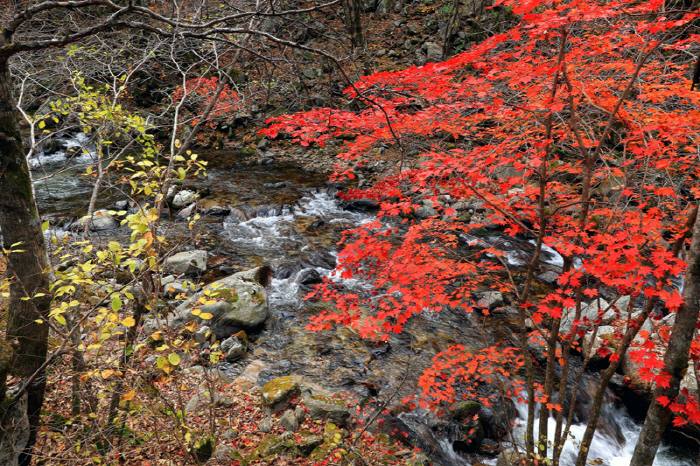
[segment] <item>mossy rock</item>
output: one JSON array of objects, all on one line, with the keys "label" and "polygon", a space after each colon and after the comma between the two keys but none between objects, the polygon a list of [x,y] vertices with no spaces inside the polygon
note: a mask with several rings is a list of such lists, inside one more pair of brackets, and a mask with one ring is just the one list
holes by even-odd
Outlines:
[{"label": "mossy rock", "polygon": [[284,409],[289,406],[292,400],[301,395],[301,389],[299,383],[290,376],[285,376],[274,379],[270,381],[263,387],[261,397],[263,406],[268,412],[275,413]]},{"label": "mossy rock", "polygon": [[473,417],[476,414],[478,414],[481,408],[481,404],[475,401],[464,401],[453,405],[450,411],[450,416],[454,419],[465,419]]},{"label": "mossy rock", "polygon": [[301,456],[308,457],[313,451],[324,443],[324,438],[317,435],[312,432],[308,431],[299,431],[297,434],[299,438],[297,442],[297,447]]},{"label": "mossy rock", "polygon": [[289,432],[286,432],[279,436],[269,435],[262,440],[259,446],[255,448],[247,458],[249,462],[258,459],[265,459],[284,453],[291,453],[294,457],[298,451],[296,440],[293,433]]}]

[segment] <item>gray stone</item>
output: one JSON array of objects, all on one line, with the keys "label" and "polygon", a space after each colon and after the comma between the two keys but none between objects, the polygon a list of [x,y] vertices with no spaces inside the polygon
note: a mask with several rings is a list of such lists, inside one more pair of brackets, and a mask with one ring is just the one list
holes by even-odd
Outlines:
[{"label": "gray stone", "polygon": [[283,428],[287,431],[293,432],[297,430],[299,426],[298,421],[293,410],[289,409],[284,412],[279,421]]},{"label": "gray stone", "polygon": [[309,416],[314,419],[322,419],[327,420],[338,425],[346,425],[351,417],[351,413],[349,408],[341,399],[325,396],[313,395],[307,392],[304,396],[304,403],[308,410]]},{"label": "gray stone", "polygon": [[297,420],[299,424],[303,423],[306,417],[306,410],[300,406],[296,406],[294,413]]},{"label": "gray stone", "polygon": [[217,446],[212,456],[215,460],[226,460],[233,459],[235,450],[230,446],[225,445]]},{"label": "gray stone", "polygon": [[427,61],[433,63],[437,62],[442,61],[442,48],[437,43],[433,42],[427,42],[423,44],[422,49],[426,56]]},{"label": "gray stone", "polygon": [[196,275],[205,272],[207,268],[207,264],[208,252],[201,250],[196,250],[194,251],[186,251],[178,253],[166,259],[163,268],[165,273],[179,275],[183,274],[188,275]]},{"label": "gray stone", "polygon": [[207,326],[201,326],[194,334],[193,338],[195,342],[201,344],[208,340],[211,336],[211,331],[209,327]]},{"label": "gray stone", "polygon": [[[599,310],[601,309],[605,310],[609,307],[609,303],[602,299],[600,299],[600,305],[597,299],[586,305],[582,305],[580,320],[580,326],[584,326],[584,318],[587,318],[591,323],[598,319]],[[575,308],[564,308],[562,312],[561,330],[565,332],[571,332],[576,311]],[[602,318],[602,323],[603,325],[611,323],[615,319],[616,315],[615,311],[611,307],[604,315]]]},{"label": "gray stone", "polygon": [[119,222],[109,215],[107,210],[97,210],[94,214],[91,220],[90,230],[95,231],[102,231],[107,230],[114,229],[119,227]]},{"label": "gray stone", "polygon": [[479,293],[479,299],[477,303],[477,306],[483,309],[493,310],[495,308],[502,306],[504,302],[503,299],[502,293],[498,291],[486,291],[488,292]]},{"label": "gray stone", "polygon": [[547,271],[537,276],[538,280],[539,280],[550,285],[553,285],[558,282],[559,274],[553,271]]},{"label": "gray stone", "polygon": [[172,299],[178,296],[184,294],[187,298],[194,293],[195,287],[193,283],[187,281],[175,280],[164,285],[164,296],[168,299]]},{"label": "gray stone", "polygon": [[[218,339],[223,339],[240,330],[260,326],[268,317],[268,304],[267,293],[264,287],[249,277],[260,276],[264,277],[259,268],[253,270],[235,274],[210,284],[177,307],[173,313],[167,317],[167,325],[172,328],[192,322],[208,326]],[[144,333],[150,334],[159,329],[158,320],[152,319],[144,324]],[[209,300],[216,300],[214,304],[200,305],[200,298],[205,296],[204,292],[210,292]],[[205,319],[199,316],[203,314],[212,314]],[[196,309],[200,311],[195,315],[191,312]]]},{"label": "gray stone", "polygon": [[430,217],[437,216],[438,212],[433,208],[428,206],[422,206],[414,212],[415,217],[418,219],[426,219]]},{"label": "gray stone", "polygon": [[245,355],[247,350],[247,346],[246,342],[234,336],[224,341],[221,346],[223,351],[225,351],[225,360],[228,362],[234,362],[240,359]]},{"label": "gray stone", "polygon": [[182,218],[188,218],[192,216],[196,210],[197,205],[195,204],[197,203],[193,203],[188,206],[188,207],[184,208],[177,213],[176,216]]},{"label": "gray stone", "polygon": [[231,429],[227,431],[221,436],[222,441],[223,440],[232,440],[238,437],[239,435],[239,431],[235,429]]},{"label": "gray stone", "polygon": [[195,202],[196,198],[196,193],[192,191],[188,190],[182,190],[176,194],[173,198],[172,203],[172,207],[176,209],[181,209]]},{"label": "gray stone", "polygon": [[272,427],[272,423],[271,418],[268,416],[259,422],[258,427],[259,430],[264,433],[268,433],[271,431]]},{"label": "gray stone", "polygon": [[129,205],[129,203],[127,200],[124,200],[120,201],[116,201],[114,205],[115,209],[120,210],[124,210],[128,209]]}]

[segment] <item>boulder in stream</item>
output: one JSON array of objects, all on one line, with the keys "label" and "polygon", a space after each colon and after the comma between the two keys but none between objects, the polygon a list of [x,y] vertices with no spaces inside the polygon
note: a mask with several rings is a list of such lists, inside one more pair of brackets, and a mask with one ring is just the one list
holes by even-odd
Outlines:
[{"label": "boulder in stream", "polygon": [[195,202],[196,198],[196,193],[192,191],[188,190],[183,190],[174,195],[172,202],[172,207],[176,209],[181,209]]},{"label": "boulder in stream", "polygon": [[[268,318],[268,303],[267,292],[263,286],[252,278],[258,276],[262,279],[266,276],[257,270],[263,267],[259,267],[250,271],[241,272],[219,280],[210,284],[177,307],[174,312],[167,319],[168,326],[172,328],[182,326],[190,322],[208,326],[217,339],[225,339],[242,329],[248,329],[260,326]],[[158,321],[154,320],[147,321],[144,327],[144,333],[149,334],[158,330]],[[213,303],[203,304],[202,301]]]},{"label": "boulder in stream", "polygon": [[91,223],[90,228],[93,231],[102,231],[106,230],[115,229],[119,227],[119,222],[109,215],[108,211],[104,210],[99,210],[94,213],[91,219]]},{"label": "boulder in stream", "polygon": [[186,251],[178,253],[166,259],[163,267],[165,273],[179,275],[183,274],[188,275],[197,275],[207,271],[207,264],[208,252],[201,250],[196,250],[194,251]]}]

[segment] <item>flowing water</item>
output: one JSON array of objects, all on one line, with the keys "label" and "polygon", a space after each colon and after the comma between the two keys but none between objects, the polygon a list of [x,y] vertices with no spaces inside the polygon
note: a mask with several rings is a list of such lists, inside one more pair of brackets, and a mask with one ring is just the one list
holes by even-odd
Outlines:
[{"label": "flowing water", "polygon": [[[357,397],[391,398],[392,414],[385,423],[408,432],[412,440],[443,465],[495,464],[495,458],[455,453],[450,436],[446,435],[440,420],[432,413],[421,410],[406,413],[398,399],[417,392],[416,379],[435,354],[457,343],[478,349],[495,342],[512,338],[508,329],[509,315],[497,315],[487,320],[455,311],[418,315],[402,335],[392,336],[388,345],[362,341],[352,329],[342,328],[326,332],[308,332],[305,327],[324,304],[303,298],[312,289],[297,279],[304,269],[312,269],[322,276],[330,276],[336,268],[337,244],[343,231],[373,220],[372,214],[344,210],[335,197],[335,188],[326,184],[323,176],[311,175],[293,167],[271,166],[243,167],[236,156],[221,152],[203,156],[211,161],[207,178],[193,182],[199,188],[210,188],[211,194],[202,204],[234,207],[234,211],[224,218],[205,216],[194,231],[189,231],[182,220],[171,221],[168,234],[173,241],[194,242],[196,234],[208,235],[212,270],[210,279],[266,263],[273,268],[275,275],[268,289],[271,315],[263,330],[251,336],[251,350],[244,360],[234,364],[224,364],[224,370],[235,376],[253,359],[265,363],[257,381],[262,384],[275,377],[295,373],[337,392],[347,391]],[[610,394],[591,451],[590,459],[600,458],[603,465],[620,466],[628,464],[640,426],[628,413],[615,396]],[[90,186],[77,175],[90,160],[88,155],[71,160],[72,168],[36,184],[37,196],[43,214],[54,218],[81,215],[85,212]],[[63,167],[66,155],[41,156],[33,163],[35,179]],[[662,466],[694,464],[680,453],[664,447],[655,464]],[[523,260],[522,251],[532,245],[507,242],[509,260],[515,265]],[[564,465],[573,464],[575,447],[571,442],[564,453]],[[107,207],[120,197],[116,190],[101,199],[101,206]],[[366,285],[349,279],[344,285],[362,292]],[[128,233],[123,227],[106,235],[124,239]],[[577,439],[582,436],[585,424],[576,424],[572,430]],[[69,139],[68,145],[88,144],[84,137]],[[553,251],[549,251],[552,264],[560,260]],[[523,406],[516,406],[518,412],[523,418]]]}]

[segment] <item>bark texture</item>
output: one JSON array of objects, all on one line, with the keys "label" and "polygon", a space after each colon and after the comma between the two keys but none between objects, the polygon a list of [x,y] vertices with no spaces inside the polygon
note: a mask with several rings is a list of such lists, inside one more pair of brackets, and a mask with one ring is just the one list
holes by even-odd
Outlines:
[{"label": "bark texture", "polygon": [[[49,263],[31,178],[20,135],[18,114],[14,102],[12,81],[7,60],[0,58],[0,190],[0,229],[2,236],[2,244],[5,249],[10,249],[11,245],[19,243],[15,248],[23,252],[14,252],[8,255],[8,275],[13,279],[10,291],[6,337],[15,351],[8,373],[26,380],[39,371],[47,356],[48,326],[35,320],[44,318],[50,308],[49,283]],[[34,441],[45,389],[45,379],[40,373],[28,387],[26,404],[31,430],[25,451],[20,455],[19,463],[23,465],[29,464],[31,458],[28,452]],[[33,298],[37,293],[45,293],[43,297]],[[0,446],[9,443],[0,438]]]},{"label": "bark texture", "polygon": [[680,384],[688,369],[689,353],[700,311],[700,221],[696,220],[693,230],[692,239],[688,259],[683,294],[684,304],[679,308],[664,359],[664,371],[671,375],[669,387],[665,388],[658,386],[654,389],[651,405],[647,413],[643,427],[637,442],[630,466],[652,466],[663,434],[671,416],[670,410],[657,402],[658,397],[665,396],[672,400],[678,396]]}]

